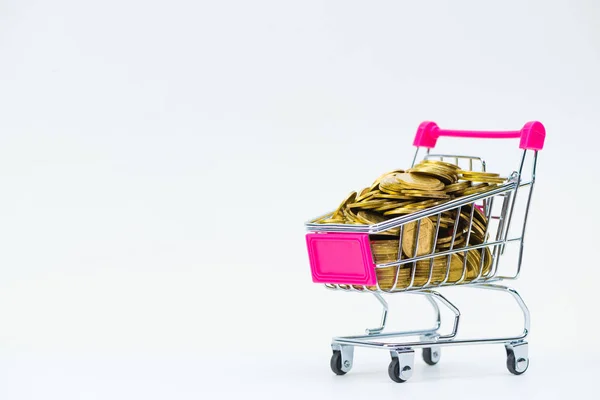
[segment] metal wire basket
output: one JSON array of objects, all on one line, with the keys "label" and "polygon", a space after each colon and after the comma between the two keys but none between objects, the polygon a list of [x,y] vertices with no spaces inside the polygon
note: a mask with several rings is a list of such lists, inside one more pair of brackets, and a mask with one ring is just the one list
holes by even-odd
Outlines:
[{"label": "metal wire basket", "polygon": [[[331,368],[338,375],[344,374],[352,368],[354,346],[388,349],[393,358],[388,371],[394,381],[403,382],[412,375],[415,348],[423,348],[423,356],[428,365],[439,362],[440,347],[448,345],[485,343],[504,343],[507,353],[507,367],[513,374],[523,374],[529,365],[526,337],[529,331],[529,312],[520,295],[513,289],[497,284],[501,281],[517,279],[521,271],[524,239],[535,179],[538,151],[544,147],[545,129],[540,122],[529,122],[520,131],[484,132],[442,130],[435,123],[425,122],[419,127],[414,143],[417,148],[413,162],[413,166],[423,148],[427,148],[423,159],[449,162],[472,171],[486,171],[486,162],[479,157],[444,154],[432,154],[430,150],[441,136],[484,138],[521,138],[520,147],[523,151],[520,164],[505,183],[488,191],[458,198],[433,207],[371,225],[319,224],[311,221],[306,223],[308,251],[314,283],[324,283],[328,289],[353,292],[373,293],[384,307],[381,327],[367,330],[367,335],[333,338]],[[442,287],[460,285],[502,291],[511,294],[523,312],[524,326],[522,333],[511,337],[456,339],[460,314],[456,306],[434,289]],[[386,323],[388,306],[382,294],[405,292],[425,295],[436,311],[437,323],[434,328],[415,331],[383,333]],[[448,307],[455,315],[454,329],[444,336],[439,332],[441,320],[438,302]],[[517,265],[500,264],[507,246],[517,246]],[[420,340],[400,343],[381,342],[376,339],[419,335]],[[524,199],[523,212],[516,216],[517,198]],[[413,245],[407,250],[403,245],[409,234]],[[379,251],[382,239],[386,237],[385,252]],[[390,232],[397,235],[398,239],[389,239]],[[425,229],[434,235],[420,235]],[[397,249],[392,250],[397,240]],[[530,174],[523,174],[529,168]]]}]

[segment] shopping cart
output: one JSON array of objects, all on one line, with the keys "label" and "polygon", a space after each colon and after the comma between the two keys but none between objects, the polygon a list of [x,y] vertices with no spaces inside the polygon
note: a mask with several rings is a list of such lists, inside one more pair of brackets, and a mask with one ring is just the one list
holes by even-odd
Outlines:
[{"label": "shopping cart", "polygon": [[[414,142],[417,147],[413,161],[413,167],[422,149],[426,149],[425,159],[449,162],[460,166],[461,170],[486,171],[486,163],[482,158],[466,156],[430,153],[440,136],[471,138],[520,138],[521,160],[518,170],[512,173],[506,182],[486,192],[464,196],[430,208],[371,225],[323,224],[315,222],[332,214],[331,212],[306,223],[307,233],[306,238],[313,280],[333,290],[373,294],[384,308],[380,326],[366,331],[364,335],[332,338],[331,368],[336,375],[345,375],[353,366],[354,346],[388,350],[392,358],[387,372],[394,382],[404,382],[412,376],[415,350],[421,348],[424,361],[431,366],[440,360],[441,348],[447,346],[473,344],[505,344],[508,370],[516,376],[524,373],[529,365],[527,336],[530,328],[530,315],[527,307],[517,291],[498,282],[518,279],[521,269],[525,230],[534,185],[538,150],[543,148],[546,128],[539,122],[529,122],[519,131],[492,132],[447,130],[441,129],[433,122],[424,122],[419,126]],[[511,296],[517,303],[523,315],[524,325],[522,332],[516,336],[458,339],[457,334],[461,315],[459,309],[435,289],[447,286],[462,286],[503,292]],[[388,314],[388,305],[383,294],[408,293],[424,296],[434,308],[436,321],[433,328],[399,332],[384,332]],[[402,236],[407,225],[416,226],[417,244],[422,222],[427,218],[437,222],[434,233],[437,241],[442,215],[456,215],[450,246],[442,250],[433,248],[429,253],[407,257],[402,252]],[[372,252],[371,239],[376,236],[393,230],[399,237],[398,259],[394,261],[376,264]],[[477,218],[476,208],[487,218],[483,243],[471,244],[468,237]],[[448,308],[455,315],[452,331],[446,334],[441,333],[441,315],[439,303]],[[462,273],[459,278],[450,279],[450,263],[455,254],[463,254]],[[476,252],[482,254],[476,258],[480,263],[475,276],[467,274],[467,252]],[[460,244],[455,242],[460,216],[468,221],[467,240]],[[440,256],[448,259],[445,276],[434,276],[433,264]],[[516,252],[516,264],[500,266],[500,260],[509,246]],[[383,285],[376,277],[386,270],[395,278]],[[410,341],[398,342],[385,341],[392,338],[406,338],[412,336],[418,338]],[[429,272],[423,276],[423,266],[427,267],[429,261]],[[514,212],[520,206],[521,213]]]}]

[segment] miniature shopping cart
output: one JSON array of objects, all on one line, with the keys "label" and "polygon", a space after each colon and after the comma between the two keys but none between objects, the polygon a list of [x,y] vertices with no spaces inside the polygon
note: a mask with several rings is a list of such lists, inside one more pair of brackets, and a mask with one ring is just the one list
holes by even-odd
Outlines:
[{"label": "miniature shopping cart", "polygon": [[[472,344],[505,344],[508,370],[516,376],[524,373],[529,365],[527,336],[530,328],[530,317],[528,309],[518,292],[499,282],[517,279],[520,274],[526,225],[534,184],[538,151],[544,147],[545,127],[539,122],[529,122],[519,131],[486,132],[449,130],[441,129],[433,122],[424,122],[419,127],[413,144],[417,147],[413,163],[414,167],[422,148],[426,149],[425,160],[436,160],[451,163],[465,170],[486,172],[486,163],[482,158],[466,156],[431,153],[439,137],[484,138],[502,139],[509,138],[520,138],[521,157],[519,166],[504,183],[494,187],[490,191],[460,197],[435,206],[371,225],[323,224],[315,222],[322,218],[326,218],[331,212],[306,223],[307,233],[306,238],[313,280],[333,290],[373,294],[384,308],[380,326],[374,329],[367,329],[364,335],[332,338],[331,368],[336,375],[345,375],[353,366],[354,346],[388,350],[393,358],[387,371],[394,382],[404,382],[412,376],[415,349],[422,349],[423,361],[432,366],[440,360],[441,348],[445,346]],[[462,286],[504,292],[515,300],[523,314],[524,324],[522,332],[516,336],[458,339],[457,334],[461,315],[458,308],[435,289],[449,286]],[[435,325],[430,329],[395,332],[384,332],[388,313],[388,305],[383,294],[408,293],[424,296],[433,307],[436,315]],[[424,254],[407,257],[402,250],[402,235],[410,223],[418,232],[424,219],[437,220],[435,235],[437,239],[442,216],[449,213],[457,216],[450,245],[443,249],[436,248]],[[484,239],[481,243],[473,244],[468,239],[461,244],[455,244],[459,215],[467,215],[469,233],[477,216],[476,208],[491,222],[486,225]],[[394,231],[399,237],[398,257],[394,262],[376,263],[371,246],[373,237]],[[441,319],[440,304],[448,308],[455,315],[452,332],[440,333]],[[479,273],[467,279],[467,255],[470,251],[481,252]],[[449,280],[450,260],[456,254],[465,254],[460,279]],[[444,277],[433,279],[433,260],[448,257],[447,271]],[[378,273],[386,269],[396,271],[393,284],[383,285],[377,280]],[[430,261],[428,279],[415,279],[417,266]],[[500,263],[509,247],[515,256],[513,262]],[[482,268],[485,257],[492,257],[487,268]],[[404,342],[388,342],[392,338],[405,338]],[[406,341],[411,336],[418,339]],[[399,278],[402,273],[405,279]]]}]

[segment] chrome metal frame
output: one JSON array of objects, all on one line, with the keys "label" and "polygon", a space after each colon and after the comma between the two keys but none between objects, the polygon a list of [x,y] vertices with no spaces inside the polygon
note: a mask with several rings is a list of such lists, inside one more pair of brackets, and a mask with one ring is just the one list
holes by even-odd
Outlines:
[{"label": "chrome metal frame", "polygon": [[[375,265],[377,269],[396,268],[396,277],[392,288],[382,288],[378,282],[376,286],[365,286],[334,284],[326,284],[327,289],[373,294],[384,308],[380,326],[367,330],[365,335],[334,337],[332,341],[332,350],[341,352],[342,372],[347,372],[353,367],[353,350],[355,346],[389,350],[393,361],[399,363],[399,381],[404,381],[412,375],[415,348],[431,349],[436,358],[435,362],[439,361],[440,348],[446,346],[476,344],[504,344],[508,355],[512,354],[513,366],[511,372],[519,374],[527,369],[529,362],[526,338],[530,328],[530,317],[528,309],[523,300],[516,290],[498,283],[502,281],[518,279],[521,271],[525,233],[535,180],[537,157],[537,151],[533,151],[530,179],[523,180],[523,173],[529,151],[523,150],[519,169],[511,174],[508,182],[489,191],[455,199],[431,208],[372,225],[319,224],[315,220],[333,214],[329,212],[304,224],[309,232],[346,232],[380,234],[390,230],[399,230],[399,256],[396,261]],[[459,286],[498,291],[510,294],[520,307],[524,321],[522,332],[513,336],[480,338],[456,339],[461,315],[459,309],[435,289],[447,286]],[[436,317],[434,327],[410,331],[385,332],[389,307],[382,295],[400,292],[424,295],[433,307]],[[440,231],[441,213],[457,210],[449,250],[439,251],[433,250],[428,254],[404,258],[402,253],[402,238],[406,224],[416,222],[416,246],[417,248],[422,219],[438,216],[435,231],[435,242]],[[495,229],[488,223],[485,230],[485,239],[482,244],[469,245],[469,237],[473,223],[475,205],[481,205],[489,221],[496,221]],[[424,159],[437,159],[452,163],[468,162],[468,169],[486,171],[486,162],[478,157],[443,154],[430,154],[428,149]],[[510,231],[518,195],[525,187],[529,187],[519,234],[511,235]],[[510,273],[500,269],[500,260],[507,246],[513,244],[519,244],[516,268]],[[466,280],[467,268],[466,251],[481,251],[481,260],[477,277]],[[454,246],[461,213],[466,207],[470,212],[465,246]],[[464,253],[462,277],[455,282],[449,282],[451,255]],[[448,257],[445,279],[440,282],[433,282],[433,258],[442,256]],[[441,315],[439,302],[455,314],[452,332],[441,334]],[[417,285],[415,279],[417,261],[430,260],[429,276],[425,284]],[[398,278],[401,268],[411,268],[409,285],[400,286]],[[490,249],[493,261],[487,274],[482,273],[486,247]],[[419,340],[399,342],[389,342],[381,339],[400,338],[418,336]],[[501,204],[499,213],[494,213],[494,202]],[[414,166],[421,149],[417,148],[413,161]]]}]

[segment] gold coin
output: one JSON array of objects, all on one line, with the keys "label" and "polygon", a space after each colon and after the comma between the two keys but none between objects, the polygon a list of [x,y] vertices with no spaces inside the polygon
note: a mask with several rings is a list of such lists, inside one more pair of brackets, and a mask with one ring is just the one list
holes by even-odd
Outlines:
[{"label": "gold coin", "polygon": [[387,203],[385,200],[368,200],[366,201],[349,204],[348,203],[347,208],[371,209],[383,206]]},{"label": "gold coin", "polygon": [[[392,215],[391,216],[395,215],[399,215],[410,214],[415,212],[419,210],[419,209],[410,208],[406,207],[400,207],[385,211],[383,213],[384,216]],[[423,209],[425,208],[424,206]]]},{"label": "gold coin", "polygon": [[340,218],[327,218],[319,220],[318,219],[317,223],[324,224],[342,224],[344,223],[344,219]]},{"label": "gold coin", "polygon": [[395,175],[390,175],[385,177],[380,181],[379,186],[379,188],[382,192],[385,189],[397,192],[404,188],[398,181],[395,177]]},{"label": "gold coin", "polygon": [[[452,239],[452,232],[448,232],[447,235],[441,235],[439,236],[437,241],[437,245],[451,243]],[[465,236],[464,231],[460,230],[458,230],[456,234],[454,240],[460,239],[460,238]]]},{"label": "gold coin", "polygon": [[376,224],[382,222],[386,220],[383,216],[372,212],[362,210],[357,212],[357,217],[367,222],[365,223],[369,225]]},{"label": "gold coin", "polygon": [[[485,225],[478,220],[474,216],[471,222],[471,229],[472,233],[475,232],[479,233],[479,237],[484,237],[485,233]],[[470,214],[465,213],[461,213],[460,217],[463,222],[465,227],[468,228],[468,226],[470,219]]]},{"label": "gold coin", "polygon": [[459,167],[455,164],[450,163],[439,160],[425,159],[427,160],[423,160],[420,164],[428,165],[427,164],[437,165],[450,169],[457,171],[459,170]]},{"label": "gold coin", "polygon": [[439,238],[436,245],[436,248],[441,250],[444,249],[449,249],[451,246],[453,249],[460,248],[461,246],[465,241],[466,240],[464,235],[458,236],[458,234],[455,238],[454,243],[452,243],[452,237],[444,238],[445,239],[441,242]]},{"label": "gold coin", "polygon": [[448,168],[432,164],[419,164],[414,167],[408,170],[406,172],[417,174],[421,174],[431,176],[438,179],[447,184],[455,183],[458,179],[458,175],[454,169],[448,169]]},{"label": "gold coin", "polygon": [[[467,256],[467,261],[469,268],[472,272],[469,277],[469,278],[473,279],[477,277],[481,271],[481,276],[485,277],[491,272],[490,270],[493,260],[492,255],[490,249],[487,247],[482,249],[477,249],[468,251]],[[481,260],[483,255],[483,261]]]},{"label": "gold coin", "polygon": [[[484,213],[479,207],[475,207],[474,217],[477,218],[478,221],[482,223],[483,226],[486,226],[488,222],[487,218]],[[468,206],[464,208],[470,212],[470,206]]]},{"label": "gold coin", "polygon": [[486,239],[483,234],[476,230],[472,230],[470,234],[469,240],[469,244],[471,245],[475,245],[482,244],[484,243]]},{"label": "gold coin", "polygon": [[400,202],[390,201],[388,202],[382,206],[374,209],[374,211],[385,211],[405,206],[412,203],[413,202],[408,201]]},{"label": "gold coin", "polygon": [[400,196],[400,194],[401,196],[400,189],[396,190],[398,191],[390,189],[386,187],[381,187],[380,185],[379,190],[379,191],[385,194]]},{"label": "gold coin", "polygon": [[383,263],[379,258],[381,256],[393,256],[394,260],[398,259],[399,243],[399,239],[393,240],[385,239],[387,240],[371,240],[371,247],[377,263]]},{"label": "gold coin", "polygon": [[355,202],[360,202],[368,198],[373,196],[376,193],[370,191],[370,188],[364,188],[357,197],[356,196]]},{"label": "gold coin", "polygon": [[445,203],[448,200],[435,200],[429,199],[431,200],[420,201],[422,202],[416,202],[400,206],[400,207],[387,211],[382,214],[387,215],[397,215],[408,214]]},{"label": "gold coin", "polygon": [[[487,225],[487,221],[485,217],[481,215],[479,209],[475,208],[472,219],[472,224],[476,224],[483,231]],[[463,222],[465,227],[468,227],[469,221],[471,218],[471,211],[472,211],[470,207],[465,207],[464,211],[461,213],[460,217]]]},{"label": "gold coin", "polygon": [[496,188],[496,185],[492,185],[485,183],[479,183],[481,184],[474,185],[464,190],[456,192],[454,193],[458,196],[466,196],[479,193],[483,193],[491,190]]},{"label": "gold coin", "polygon": [[463,176],[463,179],[473,182],[495,183],[503,183],[508,179],[497,177],[499,178],[493,177],[480,177],[468,176],[470,177]]},{"label": "gold coin", "polygon": [[455,221],[454,218],[444,215],[440,218],[436,215],[431,217],[430,218],[434,224],[437,224],[438,220],[439,219],[441,228],[448,228],[451,226],[453,226]]},{"label": "gold coin", "polygon": [[446,200],[439,200],[429,199],[431,200],[426,200],[405,205],[407,206],[405,207],[412,208],[424,208],[436,206],[441,204],[445,204]]},{"label": "gold coin", "polygon": [[378,199],[382,199],[401,200],[412,200],[411,196],[407,196],[399,194],[376,193],[373,196],[373,198]]},{"label": "gold coin", "polygon": [[451,193],[463,190],[471,186],[471,185],[470,181],[463,181],[455,183],[446,186],[444,190],[447,193]]},{"label": "gold coin", "polygon": [[493,263],[493,259],[491,251],[489,247],[485,247],[485,250],[483,254],[484,262],[483,271],[483,275],[485,276],[489,275]]},{"label": "gold coin", "polygon": [[433,160],[424,160],[413,167],[416,168],[424,168],[435,169],[440,171],[444,171],[450,174],[457,174],[460,169],[454,164],[449,163],[441,161]]},{"label": "gold coin", "polygon": [[460,170],[456,172],[463,175],[479,177],[499,177],[499,173],[493,173],[480,171]]},{"label": "gold coin", "polygon": [[399,169],[397,170],[391,171],[381,175],[374,181],[370,188],[370,191],[374,191],[374,190],[378,189],[381,180],[388,176],[392,175],[396,173],[402,173],[405,171],[403,170]]},{"label": "gold coin", "polygon": [[423,169],[412,169],[407,171],[411,173],[419,175],[420,174],[425,176],[429,176],[437,179],[441,181],[446,185],[454,183],[458,180],[458,175],[448,175],[438,171],[426,169],[422,168]]},{"label": "gold coin", "polygon": [[436,198],[443,199],[449,199],[450,197],[445,192],[441,191],[426,191],[411,189],[405,189],[400,192],[403,194],[414,197]]},{"label": "gold coin", "polygon": [[348,208],[344,208],[342,211],[345,219],[345,222],[349,224],[355,224],[364,225],[353,212],[352,210]]},{"label": "gold coin", "polygon": [[414,189],[427,190],[432,191],[444,189],[444,185],[439,179],[432,177],[418,174],[402,173],[393,175],[398,185],[400,185],[405,189]]},{"label": "gold coin", "polygon": [[[402,248],[405,255],[412,257],[428,254],[433,250],[434,228],[432,221],[428,218],[424,218],[404,225],[404,228],[402,238]],[[418,231],[418,242],[417,239],[417,229]]]},{"label": "gold coin", "polygon": [[362,224],[369,225],[371,225],[370,221],[364,218],[360,215],[360,211],[353,215],[355,215],[357,220]]},{"label": "gold coin", "polygon": [[471,277],[474,278],[478,275],[479,271],[479,267],[481,260],[481,254],[479,251],[475,250],[471,250],[467,252],[467,262],[468,268],[471,273]]}]

